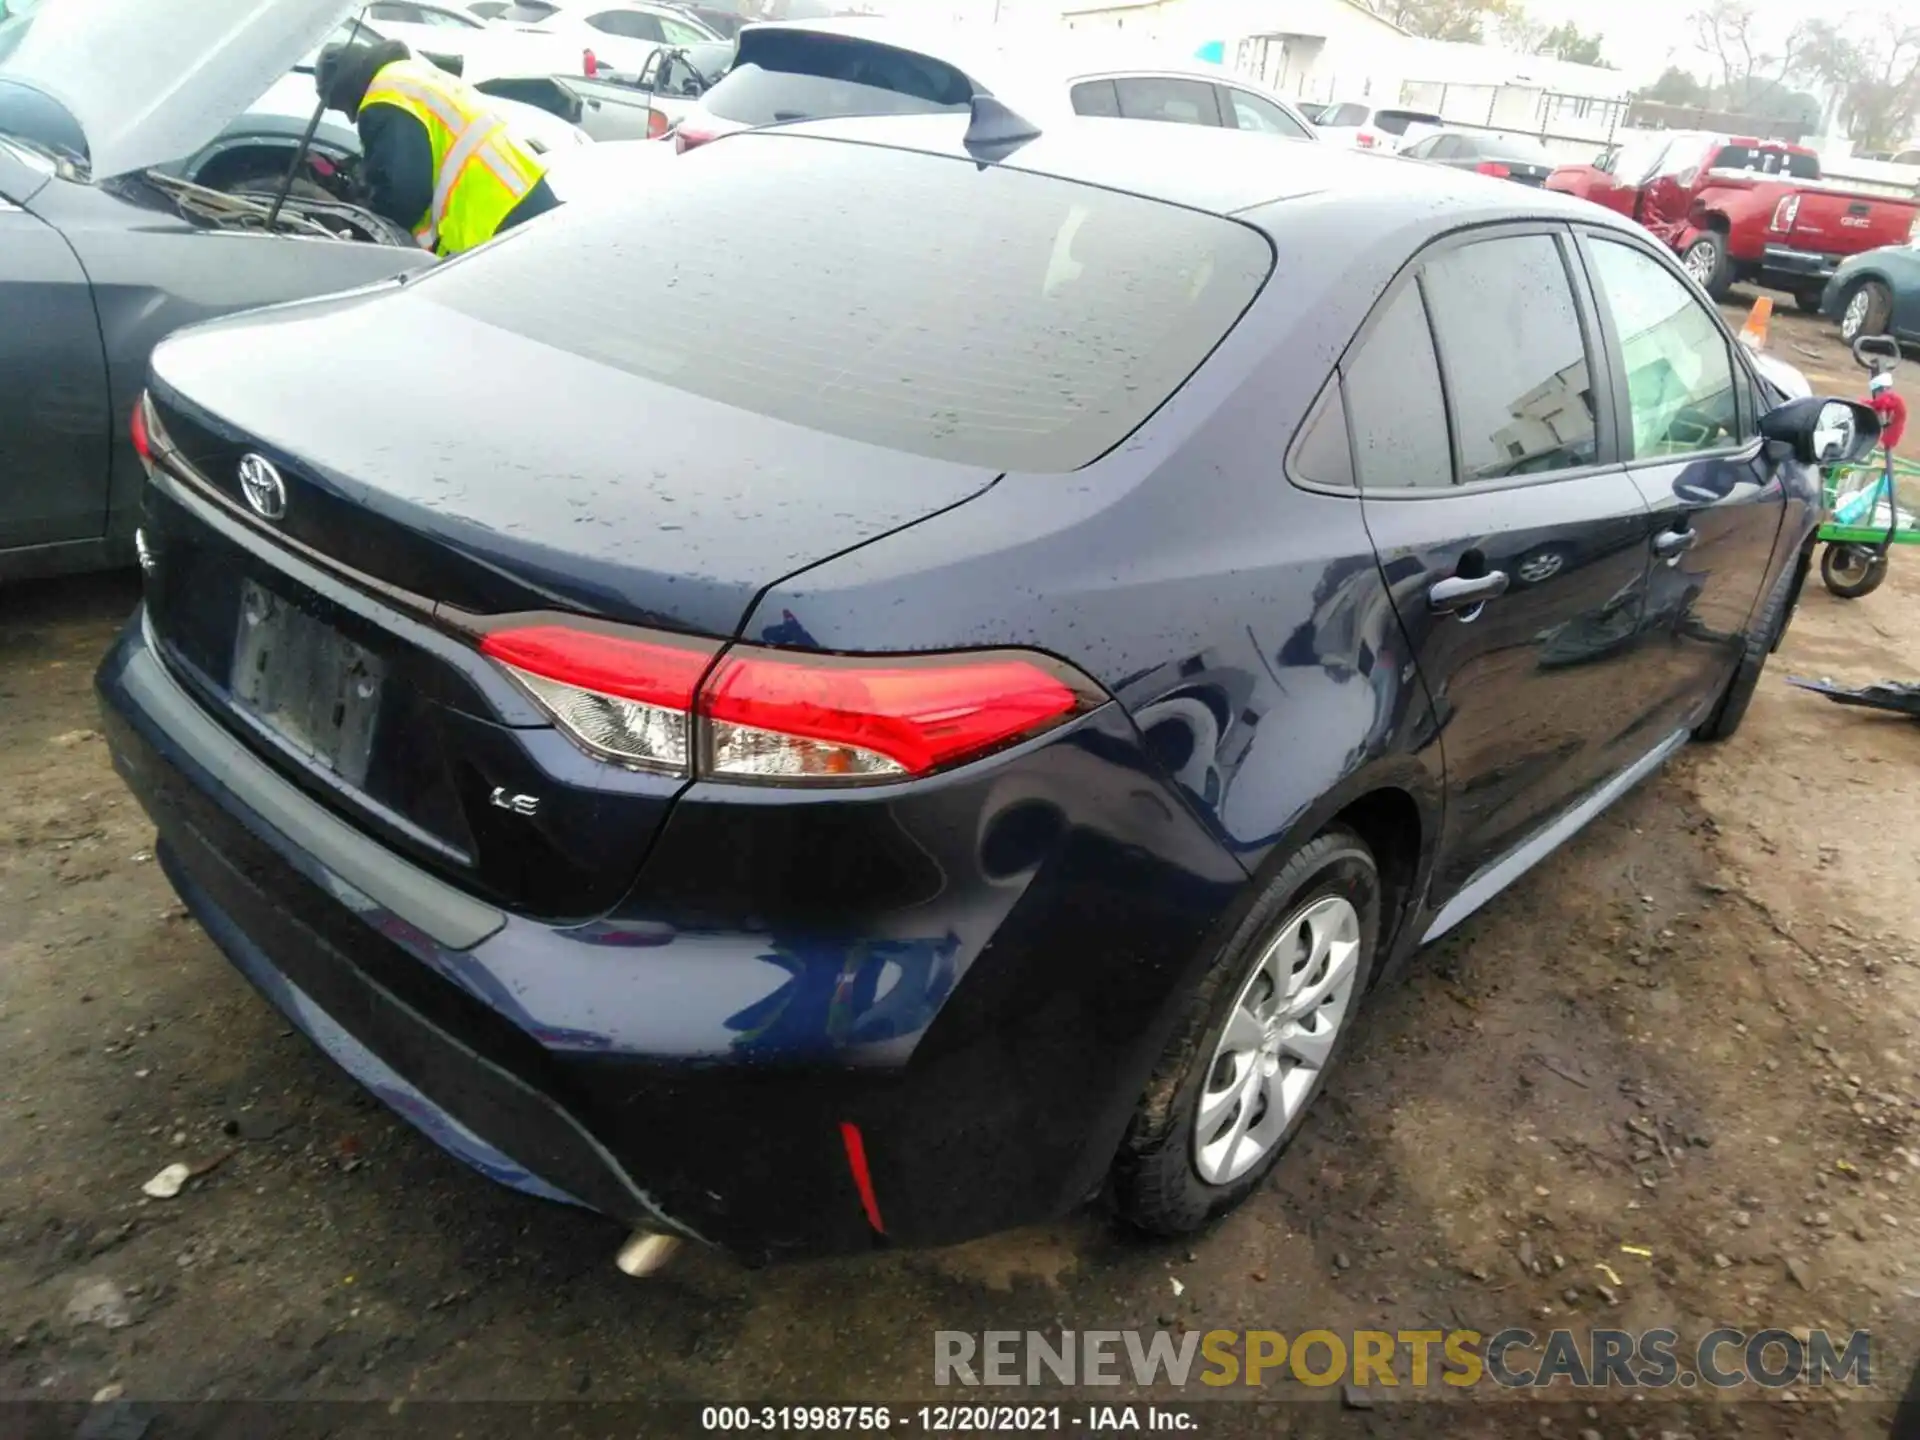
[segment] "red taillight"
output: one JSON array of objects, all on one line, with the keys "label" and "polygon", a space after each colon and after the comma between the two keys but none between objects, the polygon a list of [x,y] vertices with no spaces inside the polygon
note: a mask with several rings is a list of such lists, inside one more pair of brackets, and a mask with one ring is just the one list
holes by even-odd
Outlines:
[{"label": "red taillight", "polygon": [[743,781],[847,782],[907,778],[926,774],[1042,733],[1088,707],[1093,688],[1051,659],[1018,652],[976,652],[949,656],[864,659],[811,655],[746,646],[733,647],[714,665],[719,643],[614,634],[556,623],[498,630],[483,638],[481,652],[503,664],[558,725],[589,752],[636,768]]},{"label": "red taillight", "polygon": [[1044,729],[1078,709],[1078,694],[1051,671],[1016,656],[952,657],[929,663],[879,664],[822,659],[792,659],[772,651],[729,653],[702,690],[699,709],[706,733],[705,758],[714,774],[749,778],[918,776]]},{"label": "red taillight", "polygon": [[599,72],[599,63],[594,52],[590,48],[583,51],[582,61],[584,75],[589,78],[596,77]]},{"label": "red taillight", "polygon": [[677,152],[683,154],[692,149],[711,142],[718,137],[713,132],[690,128],[683,123],[673,134]]},{"label": "red taillight", "polygon": [[1377,139],[1371,132],[1361,131],[1356,134],[1356,144],[1362,148],[1372,148],[1377,144]]},{"label": "red taillight", "polygon": [[1787,232],[1791,230],[1795,221],[1800,203],[1800,197],[1796,192],[1782,198],[1777,205],[1770,222],[1770,229],[1777,232]]},{"label": "red taillight", "polygon": [[1475,167],[1477,173],[1495,178],[1509,178],[1511,172],[1506,165],[1492,161],[1483,161]]},{"label": "red taillight", "polygon": [[658,109],[650,109],[647,126],[647,138],[651,140],[657,140],[665,136],[670,124],[667,116]]},{"label": "red taillight", "polygon": [[146,416],[147,398],[144,391],[133,408],[129,425],[131,440],[137,456],[143,464],[151,467],[154,458],[152,445]]}]

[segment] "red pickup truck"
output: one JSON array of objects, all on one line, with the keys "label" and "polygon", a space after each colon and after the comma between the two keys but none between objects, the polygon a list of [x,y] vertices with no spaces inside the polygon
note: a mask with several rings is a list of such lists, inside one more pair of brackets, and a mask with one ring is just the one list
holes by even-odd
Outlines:
[{"label": "red pickup truck", "polygon": [[1636,219],[1680,253],[1685,267],[1716,300],[1735,283],[1749,280],[1792,293],[1801,309],[1817,312],[1824,286],[1841,261],[1857,253],[1920,238],[1920,203],[1823,181],[1817,154],[1806,147],[1742,137],[1661,131],[1638,136],[1607,152],[1594,164],[1558,167],[1545,183],[1547,188],[1588,198]]}]

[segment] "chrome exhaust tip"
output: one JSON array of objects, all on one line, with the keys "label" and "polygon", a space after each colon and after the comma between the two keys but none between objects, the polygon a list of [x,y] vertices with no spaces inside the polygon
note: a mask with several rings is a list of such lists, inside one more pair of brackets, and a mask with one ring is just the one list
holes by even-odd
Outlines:
[{"label": "chrome exhaust tip", "polygon": [[616,1265],[623,1274],[633,1278],[645,1278],[658,1272],[667,1264],[682,1243],[679,1237],[647,1230],[636,1230],[619,1249],[616,1256]]}]

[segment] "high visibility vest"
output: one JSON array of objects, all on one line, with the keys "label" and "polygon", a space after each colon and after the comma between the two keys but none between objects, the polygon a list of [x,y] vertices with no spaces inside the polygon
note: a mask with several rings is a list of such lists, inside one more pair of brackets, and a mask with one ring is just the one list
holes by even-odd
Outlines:
[{"label": "high visibility vest", "polygon": [[431,140],[435,185],[430,209],[411,226],[418,244],[443,256],[460,253],[491,238],[506,216],[545,174],[541,162],[511,135],[503,119],[489,109],[485,97],[458,78],[429,63],[402,59],[379,69],[362,100],[362,108],[378,104],[393,105],[423,123]]}]

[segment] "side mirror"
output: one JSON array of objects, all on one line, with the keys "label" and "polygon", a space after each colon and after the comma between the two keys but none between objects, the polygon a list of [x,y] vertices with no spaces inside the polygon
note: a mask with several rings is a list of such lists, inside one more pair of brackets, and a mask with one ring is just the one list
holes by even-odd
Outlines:
[{"label": "side mirror", "polygon": [[1796,458],[1803,463],[1822,466],[1854,462],[1868,457],[1879,442],[1881,426],[1877,414],[1868,406],[1850,401],[1816,396],[1788,401],[1760,417],[1758,429],[1764,438],[1789,446]]}]

